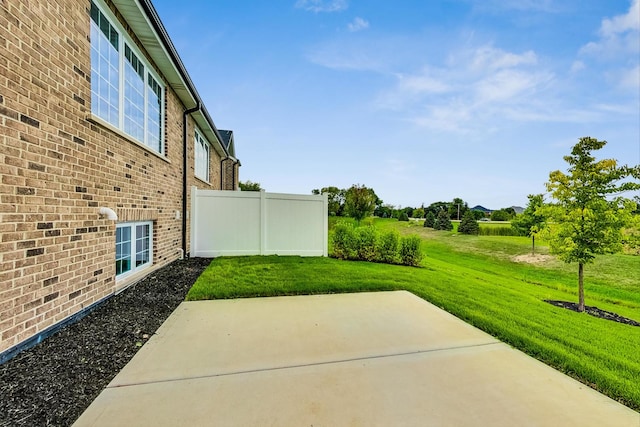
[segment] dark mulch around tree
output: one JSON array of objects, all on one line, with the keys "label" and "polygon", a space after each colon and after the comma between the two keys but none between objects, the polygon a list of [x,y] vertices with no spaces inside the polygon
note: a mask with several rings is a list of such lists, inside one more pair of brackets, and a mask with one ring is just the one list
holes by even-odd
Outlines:
[{"label": "dark mulch around tree", "polygon": [[[599,309],[599,308],[591,306],[585,306],[585,312],[591,315],[602,319],[611,320],[616,322],[625,324],[633,326],[640,326],[640,322],[621,316],[615,313]],[[543,300],[546,302],[555,306],[565,308],[574,311],[578,312],[578,303],[554,300]]]},{"label": "dark mulch around tree", "polygon": [[184,299],[185,295],[201,273],[210,263],[210,259],[195,258],[188,260],[180,260],[158,270],[125,291],[111,298],[76,323],[69,325],[32,348],[24,351],[0,366],[0,426],[70,426],[135,354],[139,349]]}]

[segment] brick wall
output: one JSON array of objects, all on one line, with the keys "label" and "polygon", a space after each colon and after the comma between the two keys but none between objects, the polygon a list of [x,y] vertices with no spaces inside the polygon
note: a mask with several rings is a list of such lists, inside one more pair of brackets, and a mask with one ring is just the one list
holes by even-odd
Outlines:
[{"label": "brick wall", "polygon": [[221,189],[226,190],[236,190],[238,187],[239,171],[239,167],[238,162],[232,159],[226,159],[222,162],[223,174],[223,181]]},{"label": "brick wall", "polygon": [[[25,0],[0,0],[0,248],[0,352],[12,347],[108,295],[128,283],[115,280],[115,222],[98,217],[99,207],[108,207],[116,211],[120,221],[152,220],[154,235],[153,267],[162,266],[180,257],[182,219],[175,213],[182,210],[182,114],[185,108],[171,89],[167,87],[165,111],[165,157],[157,155],[119,133],[90,118],[90,35],[89,0],[69,0],[37,2]],[[219,189],[220,158],[212,155],[210,186],[193,178],[193,122],[189,119],[188,185]]]}]

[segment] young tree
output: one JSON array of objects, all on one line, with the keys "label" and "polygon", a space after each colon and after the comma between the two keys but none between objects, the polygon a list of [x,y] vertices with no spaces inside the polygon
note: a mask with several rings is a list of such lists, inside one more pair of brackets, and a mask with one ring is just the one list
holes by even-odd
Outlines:
[{"label": "young tree", "polygon": [[245,182],[239,182],[239,187],[241,191],[261,191],[262,189],[260,185],[260,183],[248,180]]},{"label": "young tree", "polygon": [[460,223],[458,228],[458,232],[465,234],[476,235],[479,233],[479,227],[478,223],[475,219],[474,215],[470,211],[466,211]]},{"label": "young tree", "polygon": [[557,202],[545,206],[544,212],[553,223],[548,224],[551,252],[567,263],[578,262],[578,311],[585,311],[584,292],[584,265],[593,262],[596,255],[619,252],[622,248],[622,229],[633,218],[631,213],[635,208],[635,203],[620,196],[622,192],[640,189],[640,183],[627,179],[631,177],[640,180],[640,167],[618,166],[615,159],[605,159],[598,161],[591,155],[592,151],[601,149],[607,142],[584,136],[572,149],[571,155],[563,157],[569,165],[568,174],[558,171],[551,172],[546,186],[552,197]]},{"label": "young tree", "polygon": [[434,230],[440,230],[451,231],[453,228],[453,223],[452,225],[448,212],[442,208],[438,213],[436,220],[434,224]]},{"label": "young tree", "polygon": [[425,221],[423,226],[426,227],[434,228],[434,226],[436,218],[433,212],[429,211],[428,211],[425,217]]},{"label": "young tree", "polygon": [[372,190],[363,185],[354,185],[348,189],[345,194],[345,203],[344,210],[347,215],[354,218],[358,223],[366,217],[372,215],[378,198]]},{"label": "young tree", "polygon": [[511,223],[512,228],[520,235],[532,237],[532,255],[535,255],[535,237],[544,227],[546,219],[541,210],[544,203],[544,197],[541,193],[536,195],[528,195],[529,202],[522,214],[516,216]]}]

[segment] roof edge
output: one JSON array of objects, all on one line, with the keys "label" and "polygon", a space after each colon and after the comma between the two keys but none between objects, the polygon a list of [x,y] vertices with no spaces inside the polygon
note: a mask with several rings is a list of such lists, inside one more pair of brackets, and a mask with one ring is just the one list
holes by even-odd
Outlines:
[{"label": "roof edge", "polygon": [[216,142],[225,155],[229,157],[229,154],[221,142],[221,137],[215,124],[202,100],[175,47],[155,8],[150,0],[134,0],[139,4],[143,12],[149,20],[158,39],[161,43],[185,84],[186,87],[194,99],[194,105],[189,107],[195,107],[200,106],[200,110],[206,122],[210,127],[212,132],[216,138]]}]

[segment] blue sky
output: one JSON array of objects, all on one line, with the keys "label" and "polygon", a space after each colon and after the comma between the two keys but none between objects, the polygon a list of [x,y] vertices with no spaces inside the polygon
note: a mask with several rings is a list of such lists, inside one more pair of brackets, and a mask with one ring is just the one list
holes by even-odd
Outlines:
[{"label": "blue sky", "polygon": [[312,189],[327,186],[346,188],[356,183],[372,187],[384,202],[398,206],[414,206],[461,197],[472,206],[478,204],[494,209],[515,205],[526,206],[528,194],[542,192],[551,170],[566,170],[565,156],[582,135],[609,141],[599,155],[632,165],[640,164],[640,0],[401,0],[397,1],[361,0],[188,1],[154,0],[154,5],[218,128],[234,130],[241,180],[259,181],[266,191],[309,194]]}]

